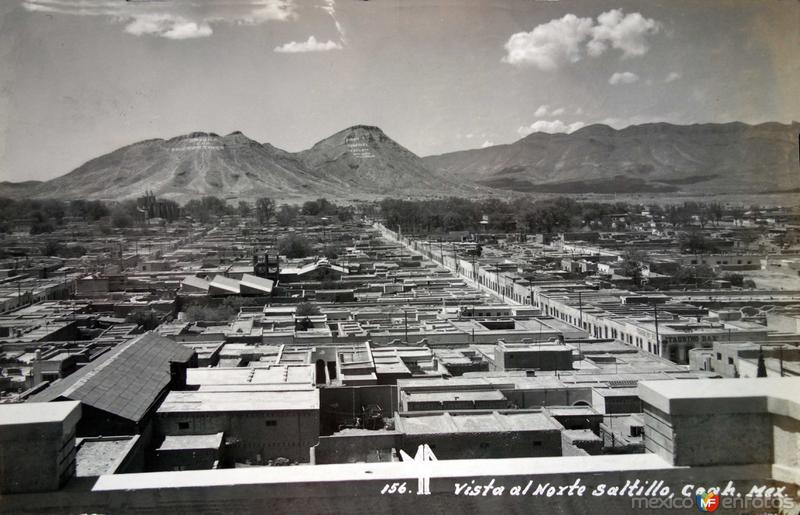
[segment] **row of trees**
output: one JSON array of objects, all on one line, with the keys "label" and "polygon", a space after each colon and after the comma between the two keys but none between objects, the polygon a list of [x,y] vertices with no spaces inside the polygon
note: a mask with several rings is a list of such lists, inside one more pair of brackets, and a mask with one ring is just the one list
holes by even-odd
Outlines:
[{"label": "row of trees", "polygon": [[111,227],[124,228],[131,227],[145,220],[157,218],[172,222],[183,216],[202,222],[208,222],[216,218],[237,214],[246,218],[254,217],[262,225],[274,218],[281,226],[289,226],[297,220],[298,216],[327,217],[341,221],[351,220],[354,210],[348,206],[340,206],[325,199],[311,200],[299,206],[285,204],[277,206],[274,200],[269,198],[259,198],[253,203],[241,200],[235,206],[218,197],[210,196],[190,200],[182,206],[173,200],[158,198],[150,191],[138,199],[115,202],[107,202],[96,200],[82,200],[66,201],[55,199],[17,199],[0,197],[0,233],[11,231],[13,222],[22,221],[29,223],[31,234],[40,234],[52,232],[69,218],[81,220],[88,223],[102,222]]},{"label": "row of trees", "polygon": [[387,199],[380,202],[380,210],[390,228],[400,227],[404,232],[425,232],[429,233],[465,230],[475,232],[481,231],[545,233],[570,230],[603,222],[610,222],[612,214],[630,212],[632,206],[622,203],[578,202],[571,198],[563,197],[552,199],[534,200],[523,198],[507,201],[495,198],[475,200],[452,197],[433,200],[409,200]]},{"label": "row of trees", "polygon": [[[494,198],[474,200],[453,197],[433,200],[410,200],[386,199],[380,202],[380,210],[389,227],[395,229],[399,227],[405,232],[423,232],[430,233],[465,230],[477,232],[483,228],[488,231],[530,233],[549,233],[579,229],[610,229],[618,215],[639,216],[646,210],[657,220],[663,221],[675,228],[684,228],[691,225],[703,228],[710,223],[716,225],[727,215],[740,219],[746,211],[742,208],[725,206],[717,202],[687,202],[663,206],[655,204],[647,206],[641,204],[588,202],[580,202],[568,197],[534,200],[527,198],[520,198],[509,201]],[[756,207],[752,207],[749,212],[753,213]]]}]

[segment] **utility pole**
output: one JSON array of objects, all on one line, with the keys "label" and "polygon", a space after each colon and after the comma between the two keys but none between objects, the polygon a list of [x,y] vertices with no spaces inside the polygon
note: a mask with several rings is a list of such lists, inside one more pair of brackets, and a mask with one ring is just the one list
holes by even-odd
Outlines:
[{"label": "utility pole", "polygon": [[404,324],[405,340],[406,345],[408,342],[408,323],[407,312],[404,308]]},{"label": "utility pole", "polygon": [[655,343],[656,347],[660,347],[659,336],[658,316],[657,309],[657,304],[654,302],[653,306],[654,314],[655,333],[656,333],[655,337],[656,341]]},{"label": "utility pole", "polygon": [[579,310],[579,319],[580,329],[582,330],[584,329],[582,313],[582,294],[579,290],[578,292]]}]

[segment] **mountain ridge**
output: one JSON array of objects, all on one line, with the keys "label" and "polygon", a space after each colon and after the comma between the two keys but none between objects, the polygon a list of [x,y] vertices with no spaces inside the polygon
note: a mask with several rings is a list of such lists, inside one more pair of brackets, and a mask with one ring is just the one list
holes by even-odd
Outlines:
[{"label": "mountain ridge", "polygon": [[617,129],[601,124],[588,125],[569,134],[532,133],[512,143],[423,157],[425,165],[448,176],[456,176],[494,189],[546,193],[665,193],[683,191],[694,193],[751,193],[766,190],[789,190],[800,186],[797,143],[800,124],[771,122],[754,125],[742,123],[674,125],[662,121]]},{"label": "mountain ridge", "polygon": [[144,191],[181,201],[205,195],[250,199],[263,195],[289,199],[322,196],[345,198],[396,196],[470,195],[502,192],[545,193],[717,193],[791,191],[800,186],[797,144],[800,124],[771,122],[753,125],[737,122],[682,125],[654,122],[617,129],[603,124],[591,124],[568,134],[533,133],[511,143],[420,157],[385,134],[378,126],[360,124],[345,128],[299,152],[288,152],[267,142],[259,143],[237,130],[223,136],[213,132],[197,131],[165,139],[152,138],[127,145],[92,159],[64,175],[47,181],[0,182],[0,195],[115,200],[140,196]]}]

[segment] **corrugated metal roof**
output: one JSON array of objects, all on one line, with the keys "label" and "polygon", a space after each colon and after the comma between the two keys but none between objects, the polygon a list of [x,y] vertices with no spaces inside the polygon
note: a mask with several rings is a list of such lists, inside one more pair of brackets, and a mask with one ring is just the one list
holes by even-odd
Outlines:
[{"label": "corrugated metal roof", "polygon": [[216,275],[209,284],[209,289],[214,288],[238,294],[240,291],[240,281],[220,275]]},{"label": "corrugated metal roof", "polygon": [[256,276],[248,274],[244,274],[240,282],[240,286],[262,291],[267,293],[271,293],[274,285],[274,281]]},{"label": "corrugated metal roof", "polygon": [[184,362],[190,359],[194,351],[180,344],[151,332],[148,332],[120,345],[70,376],[55,383],[29,400],[33,402],[47,402],[62,398],[80,401],[84,404],[135,422],[140,421],[170,382],[170,361]]}]

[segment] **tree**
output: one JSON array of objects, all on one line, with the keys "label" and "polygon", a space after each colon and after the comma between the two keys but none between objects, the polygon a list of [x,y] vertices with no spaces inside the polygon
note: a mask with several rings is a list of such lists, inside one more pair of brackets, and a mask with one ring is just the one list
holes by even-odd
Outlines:
[{"label": "tree", "polygon": [[338,258],[338,254],[335,248],[331,246],[328,246],[324,248],[323,254],[326,258],[330,260],[334,260]]},{"label": "tree", "polygon": [[47,256],[52,256],[66,258],[73,258],[80,257],[86,254],[86,248],[80,245],[73,245],[67,246],[60,242],[55,240],[48,240],[42,250],[42,255]]},{"label": "tree", "polygon": [[708,205],[708,209],[709,215],[715,226],[717,226],[722,219],[724,215],[725,211],[723,206],[718,202],[713,202]]},{"label": "tree", "polygon": [[46,216],[40,211],[36,211],[33,215],[33,221],[30,228],[30,234],[33,235],[45,233],[49,233],[54,231],[54,226]]},{"label": "tree", "polygon": [[703,285],[716,278],[716,274],[710,266],[700,264],[700,265],[681,266],[673,273],[672,278],[673,282],[677,285],[690,285],[694,286],[699,285]]},{"label": "tree", "polygon": [[279,207],[276,216],[277,223],[281,226],[285,227],[293,224],[297,216],[298,212],[298,208],[295,206],[284,204]]},{"label": "tree", "polygon": [[622,255],[622,262],[620,266],[620,271],[623,276],[630,277],[636,286],[641,286],[642,282],[644,265],[646,258],[644,254],[640,251],[628,250]]},{"label": "tree", "polygon": [[744,280],[744,275],[737,273],[728,273],[723,275],[722,279],[729,281],[732,286],[742,287]]},{"label": "tree", "polygon": [[698,231],[692,231],[680,236],[680,245],[682,250],[694,254],[704,254],[716,252],[717,247],[700,232]]},{"label": "tree", "polygon": [[259,224],[266,224],[272,217],[275,213],[275,204],[273,200],[269,198],[259,198],[256,202],[256,216]]},{"label": "tree", "polygon": [[252,210],[251,206],[248,202],[244,201],[239,201],[237,209],[239,216],[243,218],[247,218],[251,216]]},{"label": "tree", "polygon": [[665,210],[665,215],[667,220],[672,226],[674,228],[687,224],[691,218],[691,215],[685,204],[683,206],[677,205],[669,205]]},{"label": "tree", "polygon": [[305,202],[302,207],[302,214],[310,216],[319,216],[336,213],[338,208],[325,198],[320,198],[315,200]]},{"label": "tree", "polygon": [[301,258],[306,257],[312,254],[312,246],[305,238],[295,233],[292,233],[280,239],[277,246],[280,254],[284,255],[288,258]]},{"label": "tree", "polygon": [[111,222],[114,227],[119,228],[127,228],[133,226],[134,220],[128,212],[124,209],[118,206],[112,210],[111,217]]},{"label": "tree", "polygon": [[305,316],[315,316],[321,314],[320,308],[316,304],[309,302],[305,302],[298,304],[295,313],[298,317]]},{"label": "tree", "polygon": [[46,217],[60,226],[65,215],[65,207],[63,202],[53,199],[47,199],[42,202],[42,210]]},{"label": "tree", "polygon": [[206,196],[199,199],[192,199],[183,206],[183,210],[185,214],[201,222],[206,222],[210,221],[211,217],[221,217],[232,213],[233,209],[226,204],[224,200],[214,196]]}]

